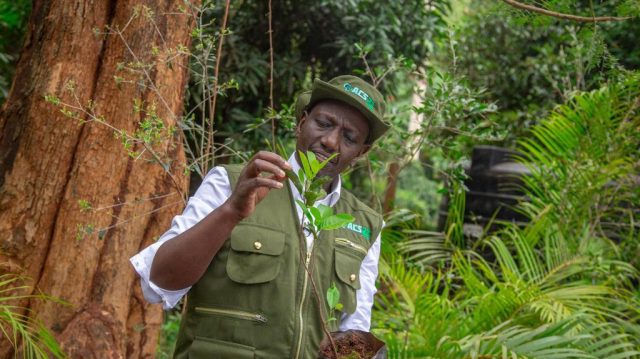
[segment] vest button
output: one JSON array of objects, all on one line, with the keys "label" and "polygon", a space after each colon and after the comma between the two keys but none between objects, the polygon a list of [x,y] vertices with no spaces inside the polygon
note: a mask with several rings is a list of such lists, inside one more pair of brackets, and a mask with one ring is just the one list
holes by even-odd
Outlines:
[{"label": "vest button", "polygon": [[356,274],[351,274],[349,278],[351,282],[354,282],[356,279]]},{"label": "vest button", "polygon": [[253,243],[255,249],[258,250],[260,250],[262,246],[262,243],[258,241],[256,241],[255,243],[254,241],[254,245]]}]

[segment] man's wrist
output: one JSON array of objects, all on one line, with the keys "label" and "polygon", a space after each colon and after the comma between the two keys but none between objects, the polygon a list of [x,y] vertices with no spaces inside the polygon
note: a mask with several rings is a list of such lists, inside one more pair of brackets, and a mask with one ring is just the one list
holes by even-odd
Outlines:
[{"label": "man's wrist", "polygon": [[243,217],[240,212],[233,208],[232,204],[230,202],[230,198],[222,204],[219,208],[220,211],[222,211],[222,215],[225,219],[226,220],[231,221],[234,225],[238,223],[244,219],[244,215]]}]

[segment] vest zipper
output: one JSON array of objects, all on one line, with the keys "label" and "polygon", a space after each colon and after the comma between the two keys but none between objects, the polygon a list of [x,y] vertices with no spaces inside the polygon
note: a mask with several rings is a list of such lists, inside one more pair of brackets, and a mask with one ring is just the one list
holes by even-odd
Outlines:
[{"label": "vest zipper", "polygon": [[365,255],[365,257],[368,253],[368,250],[362,246],[361,246],[350,241],[344,238],[337,237],[335,240],[336,244],[343,246],[345,246],[355,250]]},{"label": "vest zipper", "polygon": [[304,271],[303,290],[301,299],[300,303],[299,318],[300,329],[298,338],[297,339],[298,343],[297,345],[295,359],[299,358],[301,348],[301,344],[303,335],[304,324],[303,317],[303,306],[305,301],[307,289],[309,274],[308,276],[307,270],[308,270],[312,252],[308,251],[306,254],[305,265],[306,270]]},{"label": "vest zipper", "polygon": [[195,312],[205,314],[210,314],[228,316],[241,319],[250,320],[262,323],[266,323],[267,319],[264,315],[256,313],[252,313],[243,311],[223,309],[212,308],[202,307],[195,307]]}]

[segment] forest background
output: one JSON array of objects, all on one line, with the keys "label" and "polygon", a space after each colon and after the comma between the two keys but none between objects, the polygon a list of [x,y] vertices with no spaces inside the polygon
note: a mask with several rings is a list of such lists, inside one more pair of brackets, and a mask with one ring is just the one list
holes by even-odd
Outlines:
[{"label": "forest background", "polygon": [[[179,309],[161,314],[158,306],[145,305],[127,259],[162,233],[209,168],[216,164],[243,161],[265,147],[286,154],[292,150],[293,106],[297,91],[309,87],[312,80],[352,72],[370,80],[387,94],[392,133],[345,177],[345,186],[386,214],[380,281],[371,330],[387,342],[390,358],[423,357],[631,358],[640,355],[639,222],[640,74],[640,20],[640,4],[633,0],[474,1],[450,0],[387,2],[358,1],[242,2],[122,1],[92,9],[83,2],[0,1],[0,219],[3,297],[3,356],[19,353],[40,356],[47,350],[60,355],[170,356],[179,321]],[[479,219],[464,208],[473,145],[501,146],[520,151],[516,160],[529,171],[520,184],[523,201],[514,208],[529,220],[524,223],[493,221],[471,237],[463,224]],[[438,224],[439,209],[444,197],[448,204],[446,222]],[[105,339],[90,334],[95,328],[111,333]],[[545,11],[522,9],[520,3]]]}]

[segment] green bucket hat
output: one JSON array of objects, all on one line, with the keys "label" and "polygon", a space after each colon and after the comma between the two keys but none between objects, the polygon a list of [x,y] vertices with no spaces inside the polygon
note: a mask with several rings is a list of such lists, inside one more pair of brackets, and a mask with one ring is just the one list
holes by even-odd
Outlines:
[{"label": "green bucket hat", "polygon": [[384,114],[386,106],[384,99],[381,93],[369,83],[357,77],[349,75],[343,75],[334,78],[327,82],[315,78],[311,90],[303,92],[298,96],[295,108],[295,114],[298,121],[305,111],[316,103],[321,100],[328,99],[338,100],[354,107],[366,117],[369,123],[370,131],[368,143],[373,143],[385,133],[390,127],[390,123],[384,120]]}]

